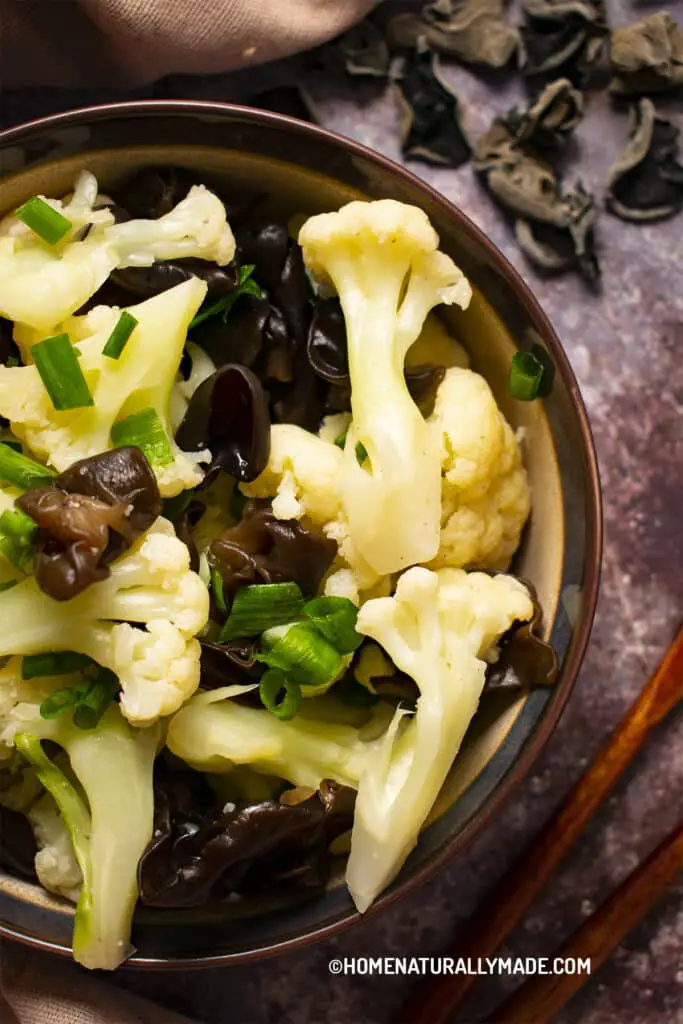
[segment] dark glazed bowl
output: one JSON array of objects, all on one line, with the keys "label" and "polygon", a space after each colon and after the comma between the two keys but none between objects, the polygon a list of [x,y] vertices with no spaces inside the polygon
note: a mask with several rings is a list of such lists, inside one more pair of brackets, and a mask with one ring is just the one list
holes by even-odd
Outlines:
[{"label": "dark glazed bowl", "polygon": [[[535,584],[544,612],[545,629],[559,657],[561,672],[555,688],[534,691],[526,699],[486,697],[417,847],[393,886],[375,902],[370,914],[420,884],[492,822],[501,803],[526,774],[556,724],[573,687],[586,648],[597,599],[601,548],[601,510],[597,465],[586,412],[567,359],[551,325],[525,284],[496,248],[457,208],[409,172],[355,143],[315,127],[279,115],[216,103],[160,101],[107,105],[58,115],[0,133],[0,213],[11,209],[36,192],[57,195],[67,192],[78,169],[93,169],[106,191],[138,166],[171,162],[202,170],[209,182],[219,179],[224,191],[264,192],[274,197],[274,207],[290,214],[336,208],[348,199],[390,197],[423,207],[440,235],[442,245],[469,277],[476,293],[470,310],[447,317],[450,328],[469,350],[473,367],[486,375],[504,412],[516,428],[524,428],[525,457],[533,493],[533,515],[513,568]],[[266,955],[330,935],[359,919],[345,890],[341,870],[322,899],[301,908],[243,903],[189,912],[140,911],[136,918],[134,967],[183,967],[224,963]],[[72,910],[33,885],[0,872],[0,934],[67,955],[70,951]],[[506,396],[505,382],[512,352],[541,344],[557,368],[552,391],[542,402],[515,403]]]}]

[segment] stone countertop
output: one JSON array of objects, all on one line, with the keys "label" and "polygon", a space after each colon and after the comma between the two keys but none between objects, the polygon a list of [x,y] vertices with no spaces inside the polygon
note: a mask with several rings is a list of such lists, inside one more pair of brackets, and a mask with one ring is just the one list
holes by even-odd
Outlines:
[{"label": "stone countertop", "polygon": [[[433,881],[381,914],[318,946],[251,966],[172,974],[121,972],[120,983],[207,1024],[382,1024],[391,1020],[411,988],[411,979],[392,977],[329,977],[327,965],[331,957],[438,954],[528,843],[615,726],[672,639],[683,611],[683,414],[683,218],[648,227],[631,226],[605,214],[598,225],[603,274],[601,294],[592,293],[574,274],[543,280],[517,251],[509,227],[475,180],[469,165],[454,171],[413,163],[410,168],[459,205],[498,245],[536,293],[564,343],[588,407],[598,449],[605,502],[605,549],[601,597],[590,647],[576,690],[558,727],[525,783],[517,789],[494,824]],[[549,955],[683,816],[683,716],[679,713],[660,728],[504,950],[513,955]],[[609,962],[556,1019],[559,1024],[683,1024],[683,878],[616,951]],[[318,74],[306,82],[325,125],[400,161],[393,97],[377,83],[332,81]],[[607,168],[627,136],[627,117],[612,110],[605,92],[587,96],[587,109],[568,168],[569,179],[579,174],[588,188],[601,192]],[[466,106],[470,131],[476,135],[521,95],[514,79],[492,88],[480,78],[452,64],[446,72]],[[4,94],[1,120],[7,125],[49,111],[116,96],[52,93]],[[205,80],[170,79],[138,95],[233,99],[242,96],[246,80],[236,75]],[[490,978],[479,984],[457,1020],[471,1024],[492,1009],[511,986],[510,980]],[[291,79],[295,61],[258,73],[259,87]],[[612,21],[625,22],[650,13],[651,6],[634,0],[632,9],[620,5]],[[682,107],[667,106],[683,126]]]}]

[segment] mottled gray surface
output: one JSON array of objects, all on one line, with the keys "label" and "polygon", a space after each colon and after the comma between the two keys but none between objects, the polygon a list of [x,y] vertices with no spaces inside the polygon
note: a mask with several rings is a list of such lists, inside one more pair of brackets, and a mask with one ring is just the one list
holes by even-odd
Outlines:
[{"label": "mottled gray surface", "polygon": [[[612,729],[671,639],[683,610],[682,439],[683,367],[683,219],[639,229],[603,215],[599,228],[603,260],[603,294],[595,296],[574,276],[542,281],[518,254],[510,232],[466,167],[454,172],[413,164],[413,169],[463,208],[497,243],[537,294],[563,340],[587,401],[599,452],[605,500],[606,540],[602,593],[589,653],[574,695],[557,730],[527,782],[516,793],[492,827],[437,879],[387,912],[318,947],[253,966],[173,975],[120,975],[123,984],[210,1024],[382,1024],[392,1019],[410,988],[401,978],[329,978],[326,963],[333,956],[398,954],[425,955],[439,952],[537,830]],[[680,819],[683,813],[683,716],[679,714],[660,729],[547,891],[509,941],[509,953],[549,954]],[[683,1024],[683,879],[679,882],[556,1021],[561,1024]],[[393,98],[376,84],[333,82],[320,77],[309,83],[325,124],[398,160]],[[605,94],[592,94],[568,170],[597,190],[628,129],[625,116],[612,111]],[[447,72],[465,101],[473,135],[518,95],[514,81],[493,88],[461,68]],[[172,80],[155,89],[154,94],[229,99],[239,95],[243,82],[218,78],[205,82]],[[84,103],[77,95],[6,97],[4,123],[17,121],[30,113]],[[458,1021],[474,1022],[491,1009],[509,986],[491,979],[480,985]],[[648,12],[646,3],[614,11],[614,20],[625,21]],[[292,65],[282,65],[262,78],[290,77]],[[682,125],[682,108],[669,105]]]}]

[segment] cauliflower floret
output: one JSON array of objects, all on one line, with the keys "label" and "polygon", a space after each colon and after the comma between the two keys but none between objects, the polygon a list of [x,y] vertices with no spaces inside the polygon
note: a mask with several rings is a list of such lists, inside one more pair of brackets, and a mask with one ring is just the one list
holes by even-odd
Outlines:
[{"label": "cauliflower floret", "polygon": [[441,536],[438,554],[429,564],[430,568],[454,567],[506,569],[519,543],[521,532],[530,512],[530,490],[515,435],[499,409],[489,386],[483,377],[467,369],[451,368],[438,389],[434,411],[429,422],[440,438],[442,463]]},{"label": "cauliflower floret", "polygon": [[360,779],[346,880],[357,908],[363,913],[378,894],[392,881],[417,841],[420,830],[442,786],[476,710],[485,683],[486,655],[515,620],[526,621],[533,617],[533,603],[527,590],[516,578],[444,569],[437,573],[415,566],[400,576],[394,596],[366,602],[358,613],[357,630],[377,642],[398,668],[416,681],[420,691],[415,714],[409,718],[400,708],[381,743],[381,748]]},{"label": "cauliflower floret", "polygon": [[[59,650],[71,650],[86,654],[118,676],[122,689],[120,704],[123,714],[134,724],[146,725],[175,711],[198,688],[200,673],[200,645],[194,637],[207,624],[210,600],[205,586],[189,566],[189,551],[177,537],[171,524],[160,518],[128,551],[111,565],[111,577],[95,584],[70,601],[57,602],[42,592],[33,576],[0,594],[0,655],[37,653]],[[145,630],[129,623],[147,625]]]},{"label": "cauliflower floret", "polygon": [[468,354],[458,341],[454,339],[437,315],[431,313],[427,318],[419,337],[409,349],[406,358],[406,368],[409,369],[428,364],[440,365],[446,368],[454,367],[469,368],[470,362]]},{"label": "cauliflower floret", "polygon": [[[98,217],[88,211],[85,192],[77,190],[72,202],[77,204],[77,227],[89,220],[93,227],[82,241],[67,240],[54,246],[47,245],[12,214],[2,222],[0,242],[0,315],[47,333],[54,333],[54,325],[61,323],[84,304],[107,279],[114,269],[132,266],[149,266],[156,260],[196,257],[224,265],[233,258],[236,243],[226,219],[225,208],[219,198],[202,186],[193,186],[186,197],[170,212],[156,220],[136,220],[115,224],[110,213],[103,209]],[[88,183],[89,195],[98,187],[93,177]],[[44,200],[57,208],[59,201]],[[68,216],[71,206],[62,208]]]},{"label": "cauliflower floret", "polygon": [[[197,463],[210,457],[207,452],[189,454],[181,451],[172,439],[169,418],[170,399],[189,324],[206,294],[206,284],[195,277],[129,309],[138,323],[118,360],[104,356],[102,350],[119,314],[119,310],[100,307],[83,318],[73,318],[66,326],[78,340],[80,363],[95,402],[92,407],[56,412],[35,366],[0,367],[0,413],[11,421],[13,432],[35,453],[59,471],[65,470],[75,462],[111,448],[111,430],[116,422],[144,409],[153,408],[164,426],[173,458],[168,464],[153,465],[162,496],[169,497],[196,486],[204,476]],[[84,336],[84,332],[93,329],[94,333]]]},{"label": "cauliflower floret", "polygon": [[[336,212],[311,217],[300,229],[299,239],[308,271],[323,288],[333,287],[340,299],[346,324],[353,417],[342,459],[338,486],[350,538],[361,556],[379,577],[433,557],[439,547],[439,443],[408,392],[403,373],[406,353],[419,336],[429,311],[439,303],[456,304],[466,309],[471,297],[470,285],[450,258],[438,249],[438,237],[423,210],[390,199],[373,202],[351,202]],[[367,456],[357,459],[357,445],[361,443]]]},{"label": "cauliflower floret", "polygon": [[74,903],[78,902],[83,876],[76,857],[68,828],[50,794],[46,794],[28,810],[27,815],[39,848],[35,858],[35,870],[41,885],[48,891],[64,897]]}]

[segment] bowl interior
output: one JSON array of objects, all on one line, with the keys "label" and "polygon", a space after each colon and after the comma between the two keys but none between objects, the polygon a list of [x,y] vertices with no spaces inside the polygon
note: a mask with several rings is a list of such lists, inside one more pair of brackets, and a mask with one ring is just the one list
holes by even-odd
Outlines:
[{"label": "bowl interior", "polygon": [[[69,190],[77,173],[86,168],[96,174],[102,190],[112,189],[135,169],[148,164],[175,164],[201,171],[207,184],[219,183],[224,193],[238,198],[264,192],[273,211],[287,217],[333,209],[352,199],[392,197],[423,206],[440,234],[442,246],[470,276],[475,298],[466,312],[448,310],[442,314],[471,357],[472,366],[486,377],[512,426],[523,430],[525,459],[533,494],[533,513],[513,569],[535,585],[544,614],[544,630],[564,665],[560,682],[553,691],[535,691],[526,700],[497,694],[485,698],[418,846],[393,888],[400,889],[465,840],[482,819],[493,812],[494,799],[551,728],[568,693],[592,613],[598,518],[589,439],[576,408],[575,386],[551,329],[500,256],[442,199],[373,156],[346,152],[340,143],[321,140],[319,149],[304,135],[286,134],[288,145],[282,150],[282,125],[269,118],[255,125],[251,111],[246,124],[235,116],[210,119],[210,128],[219,129],[220,143],[203,144],[196,136],[197,118],[170,118],[167,136],[159,127],[164,118],[147,119],[148,135],[159,143],[122,146],[119,136],[125,132],[125,117],[36,133],[45,142],[39,156],[31,153],[32,136],[0,143],[0,214],[12,209],[32,194],[60,195]],[[254,955],[341,925],[353,917],[340,866],[324,898],[311,905],[293,908],[245,902],[193,912],[139,912],[135,938],[139,964],[153,964],[169,958],[177,963]],[[0,873],[0,925],[7,933],[64,951],[70,944],[71,909],[33,885]],[[514,350],[541,343],[557,366],[553,393],[544,402],[516,403],[506,393],[507,372]],[[139,117],[130,114],[129,134],[139,135]]]}]

